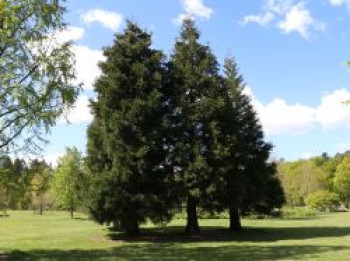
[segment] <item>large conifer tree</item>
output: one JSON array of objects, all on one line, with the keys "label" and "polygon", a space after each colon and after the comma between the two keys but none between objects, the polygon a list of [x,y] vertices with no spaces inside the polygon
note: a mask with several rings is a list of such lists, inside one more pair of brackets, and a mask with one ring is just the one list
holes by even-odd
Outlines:
[{"label": "large conifer tree", "polygon": [[224,83],[226,91],[227,106],[220,136],[220,140],[222,143],[221,155],[217,164],[221,165],[221,172],[224,178],[223,192],[224,204],[229,208],[230,218],[230,230],[241,230],[240,215],[249,212],[255,212],[267,214],[275,207],[279,207],[283,204],[284,200],[283,192],[279,181],[275,175],[276,171],[275,164],[269,161],[272,148],[271,144],[264,141],[264,134],[249,97],[243,93],[244,89],[243,77],[239,74],[237,66],[233,58],[225,60],[225,76]]},{"label": "large conifer tree", "polygon": [[128,22],[124,33],[116,36],[113,46],[104,50],[106,61],[100,64],[102,75],[95,84],[95,90],[98,95],[97,101],[92,102],[94,119],[88,131],[88,153],[87,162],[93,177],[91,208],[91,213],[94,219],[101,223],[120,223],[121,228],[128,234],[139,234],[139,224],[149,218],[155,221],[160,222],[169,219],[173,200],[177,198],[170,195],[171,176],[167,165],[164,141],[164,129],[165,101],[162,92],[164,70],[163,61],[163,54],[159,51],[151,48],[151,35],[141,29],[133,23]]},{"label": "large conifer tree", "polygon": [[173,147],[171,161],[174,164],[176,172],[176,177],[180,180],[182,187],[180,191],[180,197],[186,204],[187,219],[186,232],[192,234],[199,233],[197,210],[197,206],[207,199],[207,195],[211,189],[211,180],[213,172],[211,167],[208,163],[208,156],[211,153],[215,128],[214,114],[218,105],[217,96],[220,85],[217,60],[208,46],[203,45],[198,42],[200,35],[191,19],[186,19],[183,24],[181,33],[175,45],[174,53],[171,57],[169,64],[169,70],[171,75],[172,103],[174,108],[171,120],[172,122]]}]

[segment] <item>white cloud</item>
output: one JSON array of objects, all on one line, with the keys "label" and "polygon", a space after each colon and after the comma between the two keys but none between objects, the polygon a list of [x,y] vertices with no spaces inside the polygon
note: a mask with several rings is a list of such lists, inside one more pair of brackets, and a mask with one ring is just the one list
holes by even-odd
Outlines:
[{"label": "white cloud", "polygon": [[255,23],[261,26],[266,26],[273,23],[273,25],[280,29],[284,33],[290,33],[295,32],[307,40],[311,31],[324,31],[327,26],[323,23],[318,21],[313,18],[310,11],[306,8],[306,4],[304,2],[300,2],[293,4],[294,0],[265,0],[265,2],[261,12],[257,14],[253,15],[248,15],[243,18],[240,24],[244,26],[250,23]]},{"label": "white cloud", "polygon": [[85,31],[84,29],[79,27],[73,26],[68,26],[68,27],[55,33],[55,38],[60,44],[70,41],[77,41],[83,38]]},{"label": "white cloud", "polygon": [[341,89],[333,92],[333,93],[325,95],[321,100],[321,104],[318,107],[316,116],[317,120],[325,129],[338,127],[345,126],[350,126],[350,106],[346,106],[343,101],[350,100],[350,92],[345,89]]},{"label": "white cloud", "polygon": [[309,39],[309,33],[312,28],[318,31],[325,31],[325,24],[320,22],[315,21],[313,17],[311,16],[310,11],[306,8],[304,3],[300,2],[292,7],[286,14],[283,21],[280,22],[278,26],[283,32],[287,33],[296,32],[305,39]]},{"label": "white cloud", "polygon": [[297,103],[291,105],[287,104],[285,100],[279,99],[275,99],[265,106],[261,107],[259,111],[263,125],[264,125],[267,133],[272,134],[284,133],[297,134],[302,134],[312,129],[314,122],[314,110],[310,107],[301,105]]},{"label": "white cloud", "polygon": [[98,68],[98,63],[105,60],[105,58],[102,51],[90,49],[88,46],[76,45],[72,48],[75,55],[76,61],[76,66],[77,78],[75,83],[83,83],[83,87],[86,89],[92,89],[93,84],[97,78],[101,73],[99,66]]},{"label": "white cloud", "polygon": [[350,100],[350,91],[344,89],[336,90],[330,94],[326,94],[322,97],[319,105],[314,107],[298,104],[300,103],[288,104],[284,99],[277,98],[266,104],[261,103],[253,94],[250,88],[246,88],[245,93],[251,97],[253,106],[257,112],[265,132],[270,135],[281,134],[302,134],[307,132],[318,126],[322,127],[323,129],[347,127],[350,127],[350,106],[346,106],[344,103],[345,100]]},{"label": "white cloud", "polygon": [[261,26],[266,26],[272,22],[275,18],[275,16],[274,14],[270,12],[265,12],[267,13],[264,13],[256,15],[248,15],[244,17],[242,22],[240,23],[243,25],[245,25],[249,23],[256,23],[260,25]]},{"label": "white cloud", "polygon": [[[87,46],[81,45],[74,43],[71,49],[75,57],[76,62],[75,66],[76,74],[76,78],[72,84],[83,84],[83,89],[91,89],[94,82],[101,72],[98,66],[98,62],[106,60],[101,50],[93,50]],[[63,30],[55,32],[49,36],[50,45],[53,47],[57,44],[62,44],[66,42],[71,41],[75,42],[83,38],[84,34],[84,29],[78,27],[70,26]]]},{"label": "white cloud", "polygon": [[86,123],[91,122],[92,118],[92,115],[89,106],[89,101],[88,97],[81,95],[76,102],[74,107],[70,110],[65,112],[61,117],[59,121],[60,123],[64,123],[68,121],[70,123],[77,124],[82,123]]},{"label": "white cloud", "polygon": [[180,16],[172,21],[177,24],[182,22],[184,18],[193,18],[191,19],[201,18],[206,20],[210,19],[211,16],[213,12],[213,9],[204,5],[203,0],[181,0],[183,7],[185,12],[179,15]]},{"label": "white cloud", "polygon": [[315,112],[313,108],[296,103],[291,105],[287,104],[285,100],[278,98],[276,98],[271,102],[266,105],[263,104],[255,98],[251,90],[247,89],[245,92],[252,98],[253,105],[257,112],[264,129],[267,134],[302,134],[312,129],[314,125],[315,117]]},{"label": "white cloud", "polygon": [[256,23],[260,25],[261,26],[266,26],[274,21],[274,20],[283,16],[287,13],[290,8],[291,4],[291,0],[265,0],[262,10],[260,13],[253,15],[246,15],[240,23],[243,25],[245,25],[249,23]]},{"label": "white cloud", "polygon": [[329,3],[334,6],[340,6],[344,5],[348,8],[350,8],[350,0],[329,0]]},{"label": "white cloud", "polygon": [[269,10],[279,15],[284,15],[289,10],[292,5],[293,0],[267,0],[264,8],[265,10]]},{"label": "white cloud", "polygon": [[117,31],[120,27],[122,23],[123,19],[122,15],[115,12],[107,11],[99,9],[92,9],[82,15],[82,19],[85,24],[88,24],[96,22],[99,23],[105,27],[114,31]]}]

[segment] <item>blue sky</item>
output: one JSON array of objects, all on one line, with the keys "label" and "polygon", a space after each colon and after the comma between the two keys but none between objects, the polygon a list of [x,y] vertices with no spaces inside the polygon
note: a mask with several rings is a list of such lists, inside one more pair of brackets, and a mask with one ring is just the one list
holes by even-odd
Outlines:
[{"label": "blue sky", "polygon": [[350,106],[345,106],[342,102],[350,97],[350,73],[345,63],[350,57],[350,0],[230,0],[84,0],[67,0],[67,9],[66,20],[69,25],[66,31],[57,33],[57,37],[63,41],[75,40],[74,50],[77,60],[78,82],[84,82],[84,91],[79,98],[75,109],[67,115],[71,125],[61,119],[48,137],[50,143],[42,154],[51,162],[64,153],[65,146],[76,146],[85,153],[86,130],[91,118],[88,107],[88,98],[93,98],[95,94],[92,90],[93,81],[99,74],[97,63],[103,59],[101,48],[112,44],[114,35],[122,31],[125,25],[125,19],[129,18],[153,33],[154,47],[162,49],[167,55],[171,54],[173,44],[178,35],[182,18],[188,16],[194,18],[202,34],[201,42],[209,43],[221,64],[227,55],[234,55],[247,84],[246,93],[251,96],[266,134],[266,139],[274,144],[274,157],[290,160],[318,155],[324,152],[332,154],[350,149]]}]

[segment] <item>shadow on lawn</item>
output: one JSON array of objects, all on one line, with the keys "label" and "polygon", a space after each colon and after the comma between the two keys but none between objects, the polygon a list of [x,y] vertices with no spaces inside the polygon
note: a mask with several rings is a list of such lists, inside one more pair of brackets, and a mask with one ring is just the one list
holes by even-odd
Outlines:
[{"label": "shadow on lawn", "polygon": [[37,260],[51,260],[64,261],[87,260],[117,260],[130,261],[147,260],[145,261],[172,260],[183,261],[187,260],[216,261],[220,260],[224,261],[235,260],[277,260],[285,258],[294,260],[300,258],[307,257],[308,258],[320,256],[326,252],[330,252],[350,249],[342,246],[325,246],[305,245],[283,246],[252,246],[246,245],[224,246],[196,246],[186,247],[186,245],[177,243],[167,243],[165,244],[140,244],[126,245],[114,248],[103,250],[73,250],[69,251],[55,250],[43,250],[24,252],[17,251],[13,252],[9,255],[7,260],[24,260],[28,261]]},{"label": "shadow on lawn", "polygon": [[119,233],[111,233],[108,235],[111,239],[126,242],[146,242],[169,243],[200,242],[242,242],[271,242],[283,240],[298,240],[329,237],[341,237],[350,235],[350,227],[288,227],[272,228],[268,227],[256,228],[246,228],[240,232],[233,233],[221,227],[208,227],[202,228],[200,236],[187,236],[183,231],[183,227],[169,227],[164,230],[155,228],[153,229],[143,229],[141,235],[136,237],[129,237]]}]

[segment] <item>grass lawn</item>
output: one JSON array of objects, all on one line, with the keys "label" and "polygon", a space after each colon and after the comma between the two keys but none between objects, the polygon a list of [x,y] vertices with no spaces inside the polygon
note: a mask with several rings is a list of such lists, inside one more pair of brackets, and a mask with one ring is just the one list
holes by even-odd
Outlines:
[{"label": "grass lawn", "polygon": [[35,215],[31,212],[17,211],[19,212],[9,212],[10,217],[0,217],[0,260],[136,260],[198,260],[202,261],[209,260],[213,261],[220,260],[300,260],[350,260],[350,213],[338,213],[320,216],[312,219],[298,220],[243,220],[245,231],[235,235],[228,234],[224,229],[228,225],[228,220],[201,220],[202,236],[187,238],[182,233],[184,221],[175,219],[165,231],[150,227],[144,230],[144,235],[135,239],[124,238],[117,234],[113,234],[105,227],[99,226],[88,220],[82,215],[71,221],[68,213],[58,212],[47,212],[42,216]]}]

